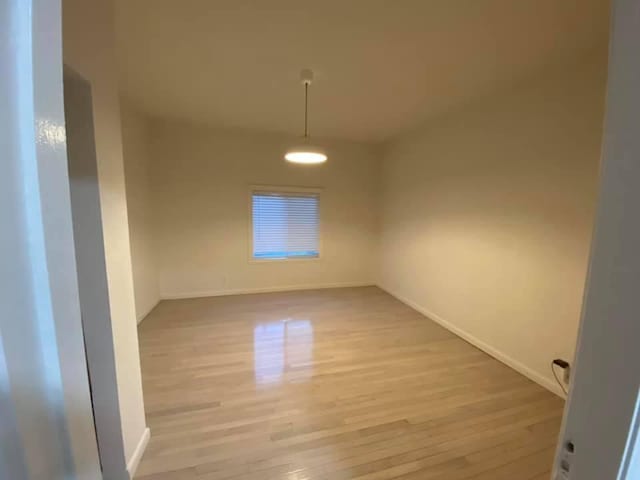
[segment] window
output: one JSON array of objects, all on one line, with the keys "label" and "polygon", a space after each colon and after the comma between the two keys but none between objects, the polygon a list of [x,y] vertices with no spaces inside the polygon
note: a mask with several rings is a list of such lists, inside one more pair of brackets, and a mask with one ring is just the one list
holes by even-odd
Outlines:
[{"label": "window", "polygon": [[256,190],[252,191],[252,211],[253,241],[252,255],[253,259],[276,259],[319,258],[319,191],[278,191]]}]

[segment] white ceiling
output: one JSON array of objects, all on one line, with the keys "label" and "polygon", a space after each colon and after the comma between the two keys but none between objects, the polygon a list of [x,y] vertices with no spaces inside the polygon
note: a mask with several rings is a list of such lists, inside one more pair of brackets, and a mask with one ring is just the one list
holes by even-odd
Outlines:
[{"label": "white ceiling", "polygon": [[296,133],[301,133],[303,91],[298,79],[300,68],[310,67],[317,75],[310,92],[312,135],[380,142],[417,123],[548,66],[563,63],[607,41],[609,1],[605,0],[150,0],[118,0],[117,40],[122,93],[151,115],[186,119],[211,125]]}]

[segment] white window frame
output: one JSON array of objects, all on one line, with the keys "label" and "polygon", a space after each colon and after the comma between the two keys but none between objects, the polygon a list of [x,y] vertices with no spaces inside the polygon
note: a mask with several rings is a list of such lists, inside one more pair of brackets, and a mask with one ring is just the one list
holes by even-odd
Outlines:
[{"label": "white window frame", "polygon": [[[323,242],[322,195],[323,189],[318,187],[279,186],[254,184],[249,186],[248,193],[248,259],[249,263],[256,263],[260,264],[277,262],[278,263],[301,262],[317,262],[323,259]],[[318,255],[314,257],[288,258],[254,258],[253,253],[254,248],[253,241],[253,194],[256,192],[265,192],[297,194],[315,194],[318,198]]]}]

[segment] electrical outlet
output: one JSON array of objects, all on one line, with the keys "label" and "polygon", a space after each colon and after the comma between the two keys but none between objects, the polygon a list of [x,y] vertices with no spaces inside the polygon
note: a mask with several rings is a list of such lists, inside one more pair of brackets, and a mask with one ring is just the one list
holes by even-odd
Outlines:
[{"label": "electrical outlet", "polygon": [[[566,385],[568,385],[570,380],[570,375],[571,367],[570,363],[562,359],[558,358],[552,361],[552,370],[556,366],[563,370],[562,382]],[[557,381],[560,382],[560,378],[556,377]],[[555,376],[555,370],[554,373]]]},{"label": "electrical outlet", "polygon": [[555,474],[554,480],[569,480],[571,477],[571,467],[573,462],[573,458],[575,450],[575,445],[571,442],[567,442],[564,447],[561,453],[557,470]]}]

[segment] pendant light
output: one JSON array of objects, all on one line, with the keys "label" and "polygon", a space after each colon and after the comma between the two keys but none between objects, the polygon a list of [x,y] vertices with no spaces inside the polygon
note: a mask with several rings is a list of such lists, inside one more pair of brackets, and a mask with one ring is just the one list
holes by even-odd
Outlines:
[{"label": "pendant light", "polygon": [[323,149],[311,144],[309,139],[308,118],[308,91],[313,79],[313,71],[306,69],[301,71],[301,80],[304,86],[305,97],[304,133],[302,144],[294,147],[288,150],[285,155],[285,160],[293,163],[306,164],[316,164],[323,163],[327,160],[327,156]]}]

